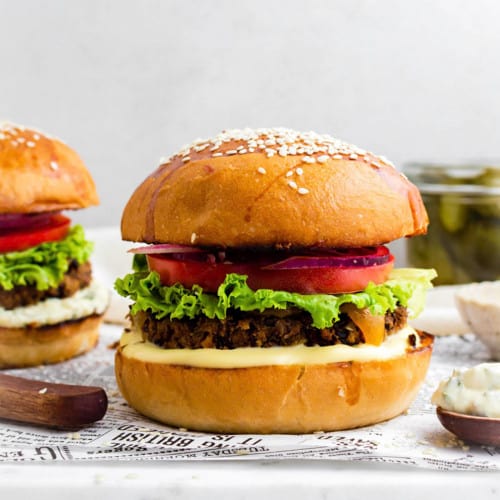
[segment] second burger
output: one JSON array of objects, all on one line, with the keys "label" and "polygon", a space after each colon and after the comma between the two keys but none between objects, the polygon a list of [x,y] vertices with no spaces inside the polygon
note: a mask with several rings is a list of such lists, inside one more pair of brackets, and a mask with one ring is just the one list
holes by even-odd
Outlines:
[{"label": "second burger", "polygon": [[61,212],[98,204],[98,197],[90,174],[76,153],[61,141],[37,130],[13,124],[0,124],[0,368],[22,367],[59,362],[89,351],[97,344],[101,320],[109,302],[109,290],[93,281],[90,261],[93,245],[85,237],[83,229],[80,225],[71,225],[71,219]]}]

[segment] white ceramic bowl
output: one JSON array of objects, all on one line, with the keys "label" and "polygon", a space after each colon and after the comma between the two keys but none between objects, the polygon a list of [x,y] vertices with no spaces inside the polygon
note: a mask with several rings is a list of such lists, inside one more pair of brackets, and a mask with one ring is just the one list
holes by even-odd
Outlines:
[{"label": "white ceramic bowl", "polygon": [[489,349],[493,360],[500,361],[500,281],[487,282],[475,283],[461,287],[455,294],[455,300],[460,314],[471,330]]}]

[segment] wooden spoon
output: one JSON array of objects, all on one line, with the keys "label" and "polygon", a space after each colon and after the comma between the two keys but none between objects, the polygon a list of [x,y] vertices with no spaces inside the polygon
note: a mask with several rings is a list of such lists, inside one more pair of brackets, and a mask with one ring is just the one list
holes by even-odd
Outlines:
[{"label": "wooden spoon", "polygon": [[0,418],[55,428],[70,429],[77,429],[101,419],[105,415],[108,403],[106,393],[102,388],[96,387],[60,384],[49,383],[42,381],[30,380],[0,373]]},{"label": "wooden spoon", "polygon": [[437,416],[444,427],[462,440],[490,446],[500,446],[500,418],[495,418],[476,416],[458,413],[442,409],[441,407],[437,407]]}]

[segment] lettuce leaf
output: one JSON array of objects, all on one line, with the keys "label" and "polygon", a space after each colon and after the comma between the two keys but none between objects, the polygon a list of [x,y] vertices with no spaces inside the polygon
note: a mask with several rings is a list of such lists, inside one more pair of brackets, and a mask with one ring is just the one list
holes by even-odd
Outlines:
[{"label": "lettuce leaf", "polygon": [[135,314],[139,311],[150,311],[158,320],[167,317],[171,319],[193,318],[201,314],[211,318],[225,319],[228,308],[235,308],[244,311],[262,311],[269,308],[283,309],[294,306],[306,311],[311,315],[313,327],[322,328],[330,327],[339,317],[341,304],[352,303],[359,308],[368,308],[372,314],[381,315],[393,310],[400,304],[409,308],[411,316],[415,316],[423,309],[425,298],[425,291],[432,287],[431,281],[436,275],[435,270],[409,269],[398,269],[392,273],[388,281],[378,285],[371,283],[361,292],[332,295],[324,294],[305,295],[290,292],[265,289],[251,290],[246,283],[247,276],[229,273],[218,289],[217,294],[207,293],[198,285],[188,289],[179,284],[171,286],[162,286],[158,273],[139,271],[115,280],[115,288],[119,294],[132,299],[131,313]]},{"label": "lettuce leaf", "polygon": [[67,235],[63,240],[43,243],[34,247],[21,251],[0,254],[0,288],[9,290],[18,285],[34,285],[39,290],[45,290],[58,285],[67,271],[71,260],[75,260],[80,265],[88,260],[93,249],[93,244],[85,239],[84,230],[79,224],[71,227]]}]

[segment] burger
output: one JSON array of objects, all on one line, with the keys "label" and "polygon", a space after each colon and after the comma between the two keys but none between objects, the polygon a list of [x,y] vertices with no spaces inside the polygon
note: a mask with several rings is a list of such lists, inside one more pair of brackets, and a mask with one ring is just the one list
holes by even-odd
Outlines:
[{"label": "burger", "polygon": [[385,244],[399,238],[425,233],[428,220],[419,192],[388,160],[329,136],[281,129],[229,130],[207,140],[197,140],[163,163],[134,191],[123,212],[121,223],[122,239],[141,243],[134,248],[134,271],[115,282],[116,291],[131,300],[130,327],[123,333],[116,355],[115,369],[118,385],[126,401],[142,414],[172,426],[202,431],[240,433],[303,433],[353,428],[389,419],[405,411],[415,397],[427,371],[432,351],[433,337],[409,327],[408,318],[420,313],[434,270],[394,269],[394,258]]},{"label": "burger", "polygon": [[109,301],[109,291],[93,281],[90,260],[93,244],[86,240],[82,226],[71,224],[71,220],[62,211],[82,208],[98,204],[98,198],[92,178],[77,154],[61,141],[35,130],[11,124],[0,124],[0,368],[33,366],[41,364],[58,362],[86,352],[97,344],[100,321]]}]

